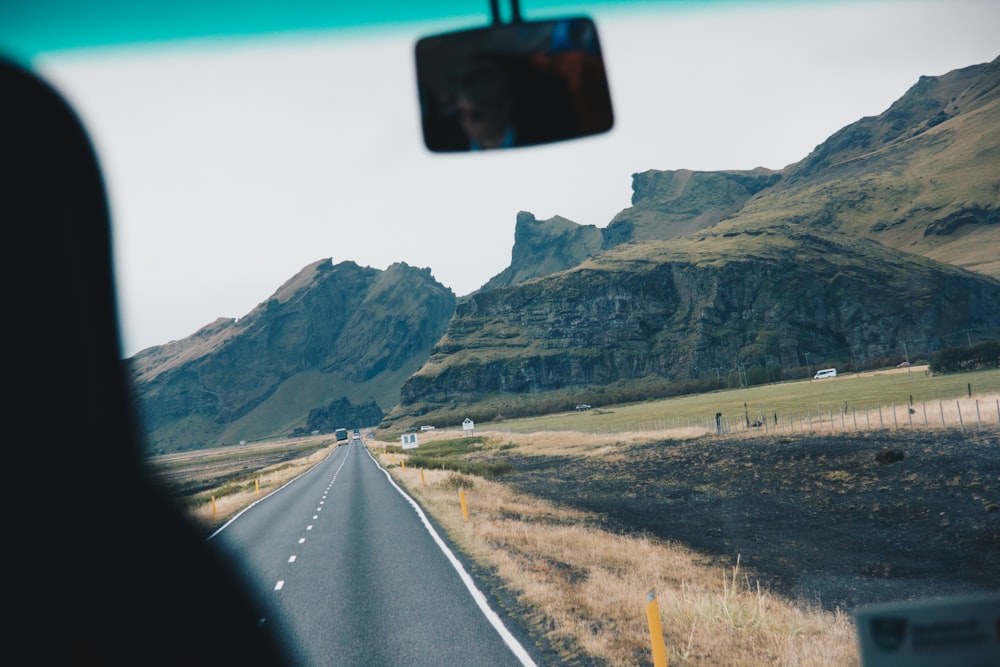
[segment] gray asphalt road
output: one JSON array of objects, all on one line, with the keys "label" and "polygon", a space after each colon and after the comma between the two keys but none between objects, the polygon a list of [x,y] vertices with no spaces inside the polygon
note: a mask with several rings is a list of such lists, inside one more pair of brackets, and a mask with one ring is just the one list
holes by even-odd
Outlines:
[{"label": "gray asphalt road", "polygon": [[302,665],[497,666],[535,664],[487,605],[455,558],[445,552],[416,507],[403,495],[358,442],[338,448],[328,459],[284,488],[260,500],[211,538],[241,568],[273,611],[265,621],[279,627]]}]

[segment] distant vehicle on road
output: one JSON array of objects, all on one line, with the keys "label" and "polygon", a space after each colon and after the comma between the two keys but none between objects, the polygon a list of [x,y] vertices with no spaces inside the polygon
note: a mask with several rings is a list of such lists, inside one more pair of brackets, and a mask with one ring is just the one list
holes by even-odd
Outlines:
[{"label": "distant vehicle on road", "polygon": [[420,431],[430,431],[435,429],[436,428],[432,425],[424,425],[420,427]]},{"label": "distant vehicle on road", "polygon": [[352,436],[354,440],[360,440],[361,438],[360,430],[356,428],[353,430],[353,434]]},{"label": "distant vehicle on road", "polygon": [[814,380],[836,377],[837,375],[837,371],[834,367],[830,369],[826,369],[818,370],[813,377]]},{"label": "distant vehicle on road", "polygon": [[335,437],[338,442],[346,441],[348,438],[348,433],[346,428],[338,428],[335,432]]},{"label": "distant vehicle on road", "polygon": [[591,406],[588,404],[579,404],[574,408],[578,411],[582,411],[591,409]]}]

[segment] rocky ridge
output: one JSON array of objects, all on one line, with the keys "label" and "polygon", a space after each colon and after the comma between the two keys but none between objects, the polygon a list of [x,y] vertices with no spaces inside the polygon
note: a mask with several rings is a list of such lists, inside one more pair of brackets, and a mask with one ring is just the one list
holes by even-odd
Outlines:
[{"label": "rocky ridge", "polygon": [[311,411],[345,419],[366,417],[365,425],[371,425],[373,405],[380,415],[397,403],[399,384],[421,366],[433,344],[439,339],[455,308],[455,295],[432,278],[431,271],[397,263],[382,271],[347,262],[334,265],[329,258],[308,265],[250,313],[240,319],[219,319],[185,339],[145,350],[128,360],[135,381],[137,406],[153,451],[170,451],[292,433],[306,426]]}]

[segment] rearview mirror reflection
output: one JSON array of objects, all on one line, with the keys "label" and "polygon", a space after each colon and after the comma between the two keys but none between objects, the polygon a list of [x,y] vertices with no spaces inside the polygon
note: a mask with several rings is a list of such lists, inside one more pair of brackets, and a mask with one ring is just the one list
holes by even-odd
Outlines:
[{"label": "rearview mirror reflection", "polygon": [[614,126],[609,88],[596,28],[591,18],[575,17],[552,20],[510,23],[426,37],[418,41],[415,52],[420,108],[425,145],[433,152],[456,152],[537,145],[606,133]]}]

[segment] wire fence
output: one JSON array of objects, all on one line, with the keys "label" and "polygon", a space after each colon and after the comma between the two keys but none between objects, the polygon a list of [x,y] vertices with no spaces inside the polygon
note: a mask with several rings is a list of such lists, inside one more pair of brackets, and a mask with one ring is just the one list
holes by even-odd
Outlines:
[{"label": "wire fence", "polygon": [[630,422],[617,422],[551,429],[610,435],[632,433],[692,430],[723,436],[744,436],[790,433],[808,433],[864,432],[880,430],[959,429],[963,432],[1000,431],[1000,398],[976,398],[882,404],[854,405],[846,402],[839,405],[818,405],[813,408],[770,409],[760,405],[754,410],[747,409],[741,414],[723,414],[701,417],[670,417]]},{"label": "wire fence", "polygon": [[720,435],[755,433],[803,432],[807,433],[830,432],[857,432],[882,430],[958,428],[962,431],[1000,430],[1000,399],[983,400],[977,399],[964,399],[927,401],[899,404],[892,403],[858,406],[845,403],[835,408],[830,406],[782,411],[767,412],[759,408],[757,414],[744,413],[738,416],[722,416],[709,425],[709,429]]}]

